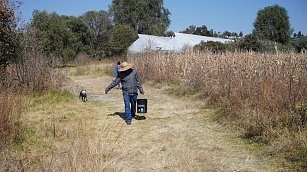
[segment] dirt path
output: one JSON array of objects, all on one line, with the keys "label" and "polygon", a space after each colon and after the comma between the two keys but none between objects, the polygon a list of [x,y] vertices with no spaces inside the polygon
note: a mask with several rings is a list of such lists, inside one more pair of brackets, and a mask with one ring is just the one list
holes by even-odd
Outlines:
[{"label": "dirt path", "polygon": [[[145,96],[138,96],[148,98],[148,113],[141,117],[140,120],[133,120],[132,125],[127,126],[122,118],[124,115],[124,108],[121,90],[116,89],[112,89],[108,95],[104,95],[104,90],[111,80],[111,77],[106,75],[98,76],[82,75],[84,76],[72,76],[72,81],[76,85],[72,91],[76,92],[81,88],[86,88],[88,95],[88,102],[84,103],[84,106],[90,106],[99,109],[99,113],[93,115],[96,120],[95,125],[91,129],[97,138],[107,139],[111,146],[116,143],[116,147],[111,149],[122,155],[116,160],[124,167],[125,171],[277,171],[277,170],[257,158],[244,149],[245,147],[243,141],[239,139],[237,134],[225,130],[220,126],[209,119],[212,114],[212,110],[203,108],[204,106],[203,102],[170,96],[166,93],[165,88],[161,88],[153,87],[149,84],[144,84]],[[106,135],[103,130],[104,126],[111,126],[113,134]]]}]

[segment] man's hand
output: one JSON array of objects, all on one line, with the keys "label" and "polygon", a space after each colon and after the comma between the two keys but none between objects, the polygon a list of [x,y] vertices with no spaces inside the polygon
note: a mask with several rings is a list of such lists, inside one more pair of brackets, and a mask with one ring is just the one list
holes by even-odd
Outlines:
[{"label": "man's hand", "polygon": [[139,93],[143,94],[141,95],[144,95],[144,91]]}]

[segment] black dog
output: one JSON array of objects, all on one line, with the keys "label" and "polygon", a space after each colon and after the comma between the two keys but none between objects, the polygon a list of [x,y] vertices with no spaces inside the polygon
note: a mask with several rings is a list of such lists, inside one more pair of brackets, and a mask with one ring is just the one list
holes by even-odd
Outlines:
[{"label": "black dog", "polygon": [[79,98],[80,99],[84,102],[87,101],[87,97],[86,90],[81,89],[83,90],[80,91]]}]

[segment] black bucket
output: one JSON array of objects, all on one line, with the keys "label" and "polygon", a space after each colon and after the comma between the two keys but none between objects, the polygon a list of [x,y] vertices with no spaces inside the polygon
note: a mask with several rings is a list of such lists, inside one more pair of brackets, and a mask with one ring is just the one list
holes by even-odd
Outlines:
[{"label": "black bucket", "polygon": [[147,113],[147,99],[137,99],[137,113]]}]

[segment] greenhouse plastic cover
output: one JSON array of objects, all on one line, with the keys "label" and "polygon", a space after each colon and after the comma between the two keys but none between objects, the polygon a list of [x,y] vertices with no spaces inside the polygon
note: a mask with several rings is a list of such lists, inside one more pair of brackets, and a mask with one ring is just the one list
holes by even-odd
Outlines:
[{"label": "greenhouse plastic cover", "polygon": [[150,35],[138,34],[139,38],[128,48],[128,53],[138,53],[150,50],[153,51],[172,51],[179,52],[186,48],[191,48],[196,45],[203,41],[205,42],[210,41],[225,43],[234,41],[233,40],[229,39],[218,38],[212,37],[187,34],[175,32],[175,36],[173,37],[166,37],[156,36]]}]

